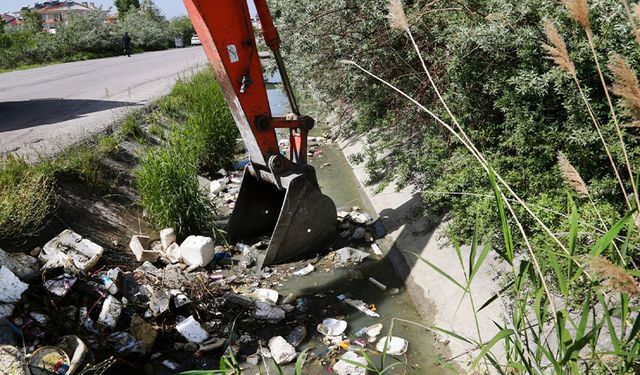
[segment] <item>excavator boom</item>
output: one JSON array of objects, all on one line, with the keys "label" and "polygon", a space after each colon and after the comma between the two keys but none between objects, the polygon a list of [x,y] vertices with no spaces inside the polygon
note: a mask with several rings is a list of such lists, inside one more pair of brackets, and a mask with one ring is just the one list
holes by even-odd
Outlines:
[{"label": "excavator boom", "polygon": [[[260,262],[262,266],[304,258],[314,254],[335,235],[336,207],[332,200],[321,192],[313,168],[307,164],[307,133],[314,127],[314,120],[308,116],[301,115],[280,53],[280,40],[265,0],[254,0],[265,42],[274,55],[289,102],[292,113],[284,117],[273,117],[270,108],[251,17],[246,0],[184,0],[187,10],[204,48],[250,156],[250,163],[245,170],[238,198],[229,222],[228,232],[233,240],[250,240],[269,235],[271,240],[267,250]],[[281,154],[276,129],[288,131],[290,150],[288,158]]]}]

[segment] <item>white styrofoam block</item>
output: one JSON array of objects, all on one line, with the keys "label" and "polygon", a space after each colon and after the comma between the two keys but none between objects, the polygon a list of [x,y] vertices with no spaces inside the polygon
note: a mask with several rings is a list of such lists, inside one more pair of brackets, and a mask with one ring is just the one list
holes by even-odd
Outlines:
[{"label": "white styrofoam block", "polygon": [[196,265],[197,266],[205,266],[212,261],[215,253],[213,241],[211,237],[197,236],[188,236],[180,246],[180,254],[183,259],[184,263],[190,266]]},{"label": "white styrofoam block", "polygon": [[204,330],[199,322],[195,320],[194,316],[190,316],[178,324],[176,326],[177,331],[190,342],[198,343],[198,344],[203,342],[209,337],[208,333]]},{"label": "white styrofoam block", "polygon": [[24,283],[10,270],[7,267],[3,266],[0,269],[0,302],[8,303],[12,303],[17,302],[21,299],[22,294],[28,289],[28,284]]},{"label": "white styrofoam block", "polygon": [[173,228],[166,228],[160,231],[160,238],[162,245],[163,250],[167,250],[167,248],[176,242],[176,236],[175,232]]}]

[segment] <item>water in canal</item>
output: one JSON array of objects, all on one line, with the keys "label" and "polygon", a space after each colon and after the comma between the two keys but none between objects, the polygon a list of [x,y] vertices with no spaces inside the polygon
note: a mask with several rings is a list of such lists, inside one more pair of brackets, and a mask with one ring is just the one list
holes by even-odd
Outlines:
[{"label": "water in canal", "polygon": [[[445,350],[427,329],[407,322],[415,322],[426,325],[409,295],[401,278],[395,273],[390,261],[384,257],[380,259],[366,259],[356,267],[361,277],[354,277],[354,268],[335,269],[319,269],[303,277],[292,277],[278,290],[281,295],[292,293],[298,296],[305,297],[319,320],[336,313],[341,314],[348,323],[347,336],[352,336],[359,330],[377,323],[384,324],[383,334],[388,332],[393,323],[392,335],[401,337],[409,341],[409,349],[406,355],[394,358],[389,356],[386,360],[385,367],[400,362],[385,374],[444,374],[449,372],[440,364],[440,359],[448,356]],[[315,167],[322,191],[333,199],[339,209],[358,206],[375,217],[375,213],[367,199],[349,164],[335,143],[319,145],[322,154],[311,159],[309,163]],[[316,357],[309,368],[305,367],[305,374],[326,374],[331,372],[319,359],[326,355],[324,346],[312,340],[306,345]],[[348,306],[343,306],[336,297],[343,294],[353,299],[359,299],[368,304],[374,304],[381,318],[372,318]],[[275,87],[268,91],[274,117],[285,113],[288,107],[286,96]],[[381,362],[381,354],[367,350],[367,354],[378,367]],[[384,292],[368,281],[368,277],[373,277],[388,287]],[[360,348],[354,345],[348,349],[359,353]],[[363,244],[360,249],[369,252],[370,248]],[[286,370],[289,374],[293,371],[292,367]]]}]

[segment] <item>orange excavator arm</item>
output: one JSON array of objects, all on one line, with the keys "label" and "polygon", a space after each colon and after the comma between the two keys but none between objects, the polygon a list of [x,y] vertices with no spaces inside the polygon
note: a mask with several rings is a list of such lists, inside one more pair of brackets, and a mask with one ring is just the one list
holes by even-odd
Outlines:
[{"label": "orange excavator arm", "polygon": [[[189,15],[198,34],[249,154],[251,163],[246,167],[238,198],[229,222],[229,233],[233,240],[250,240],[270,235],[271,239],[269,247],[260,264],[265,265],[303,258],[319,250],[335,234],[336,208],[332,200],[320,192],[314,169],[306,163],[308,131],[314,127],[314,120],[308,116],[301,115],[280,53],[280,40],[265,0],[254,0],[260,21],[263,36],[276,61],[289,102],[292,113],[284,117],[272,117],[250,13],[246,0],[183,0]],[[290,152],[287,158],[280,152],[276,129],[288,130]]]}]

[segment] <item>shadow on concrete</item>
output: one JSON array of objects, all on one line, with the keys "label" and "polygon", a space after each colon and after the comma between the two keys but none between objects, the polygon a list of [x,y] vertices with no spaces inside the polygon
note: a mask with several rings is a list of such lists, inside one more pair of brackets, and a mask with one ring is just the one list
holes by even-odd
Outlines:
[{"label": "shadow on concrete", "polygon": [[49,99],[43,99],[19,101],[7,102],[0,102],[0,132],[22,129],[58,123],[83,117],[89,114],[106,110],[122,107],[139,105],[138,103],[130,102],[102,100],[75,99],[51,98]]}]

